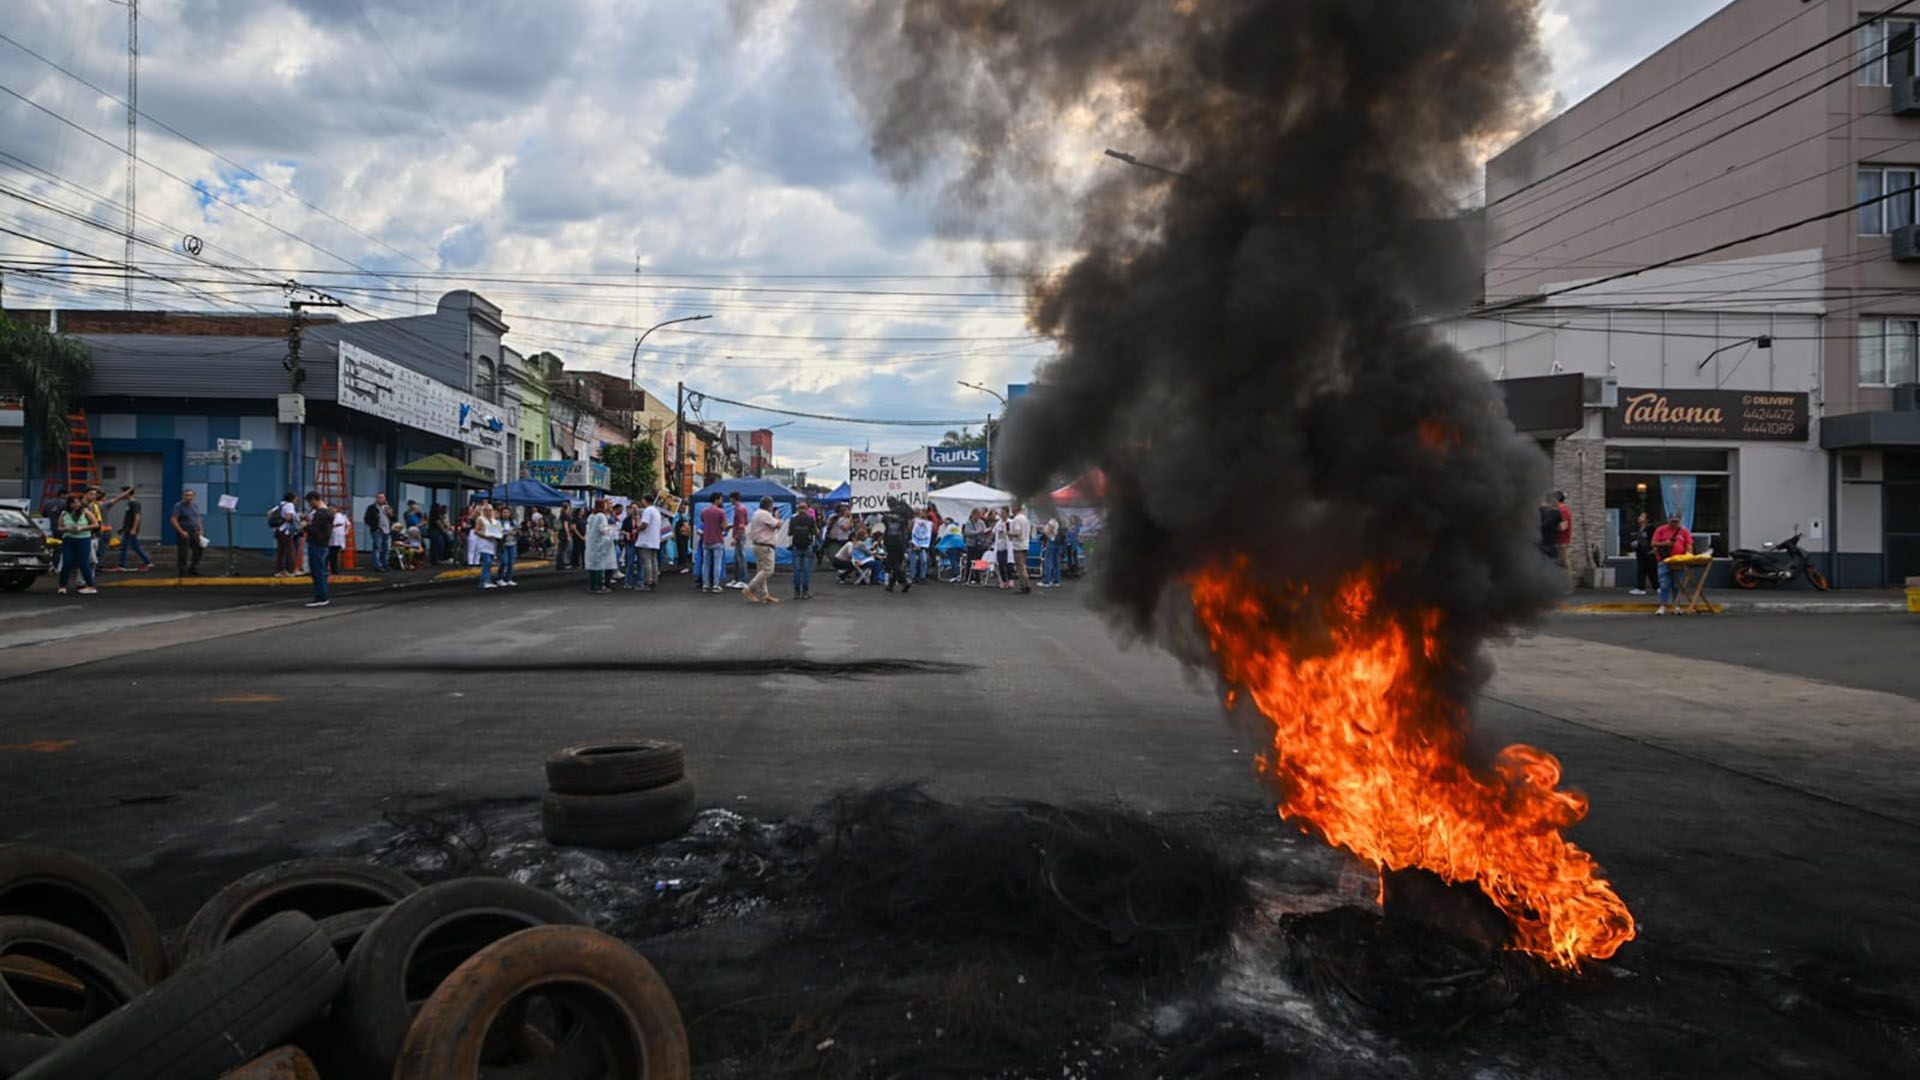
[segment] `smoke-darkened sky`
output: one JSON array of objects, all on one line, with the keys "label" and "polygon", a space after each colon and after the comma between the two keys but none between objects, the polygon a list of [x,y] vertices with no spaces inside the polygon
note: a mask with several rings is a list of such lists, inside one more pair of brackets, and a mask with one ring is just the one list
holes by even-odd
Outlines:
[{"label": "smoke-darkened sky", "polygon": [[[141,234],[166,248],[197,235],[216,259],[264,267],[338,269],[350,262],[379,270],[511,274],[626,283],[625,289],[475,283],[507,310],[517,348],[557,350],[574,365],[624,371],[635,325],[707,310],[717,317],[694,333],[662,332],[651,339],[641,382],[667,390],[678,377],[718,394],[846,415],[942,417],[983,415],[997,403],[954,382],[1020,383],[1050,346],[1029,341],[1017,290],[966,275],[980,272],[980,242],[941,236],[930,196],[893,185],[877,166],[830,56],[793,0],[766,2],[742,28],[735,4],[613,0],[150,0],[142,6],[142,108],[228,158],[240,169],[148,123],[141,132]],[[0,158],[0,184],[117,227],[123,180],[120,106],[0,41],[0,84],[60,114],[98,139],[0,94],[0,149],[77,185],[64,188]],[[1551,0],[1544,25],[1553,91],[1567,102],[1582,96],[1718,7],[1712,0]],[[116,95],[125,90],[125,9],[102,0],[12,0],[0,31]],[[777,431],[779,458],[839,480],[848,443],[901,450],[921,441],[914,432],[859,430],[802,420]],[[6,224],[80,250],[118,257],[116,236],[0,194]],[[362,279],[353,300],[371,313],[410,313],[449,284]],[[631,288],[635,256],[653,272],[720,276],[717,283],[807,292],[712,292],[716,278],[662,278]],[[46,290],[10,273],[7,303],[30,304]],[[206,308],[205,300],[154,289],[143,305]],[[782,419],[715,407],[707,415],[750,427]],[[51,249],[7,236],[0,255],[45,257]],[[119,306],[108,292],[65,292],[61,303]],[[278,293],[231,290],[237,303],[274,308]]]}]

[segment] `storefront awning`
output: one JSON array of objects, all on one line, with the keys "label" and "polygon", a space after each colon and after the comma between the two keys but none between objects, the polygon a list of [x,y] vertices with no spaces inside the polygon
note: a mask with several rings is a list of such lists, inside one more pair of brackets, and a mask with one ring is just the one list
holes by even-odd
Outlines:
[{"label": "storefront awning", "polygon": [[1822,420],[1820,442],[1823,449],[1845,449],[1883,447],[1920,447],[1920,411],[1878,411],[1826,417]]}]

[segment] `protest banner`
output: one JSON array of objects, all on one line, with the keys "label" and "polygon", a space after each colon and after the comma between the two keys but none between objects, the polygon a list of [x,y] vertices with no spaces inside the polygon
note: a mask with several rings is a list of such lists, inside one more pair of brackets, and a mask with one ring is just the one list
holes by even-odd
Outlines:
[{"label": "protest banner", "polygon": [[890,499],[902,500],[917,510],[924,509],[928,498],[928,457],[926,448],[900,455],[885,455],[862,451],[850,451],[849,481],[851,508],[857,514],[887,511]]}]

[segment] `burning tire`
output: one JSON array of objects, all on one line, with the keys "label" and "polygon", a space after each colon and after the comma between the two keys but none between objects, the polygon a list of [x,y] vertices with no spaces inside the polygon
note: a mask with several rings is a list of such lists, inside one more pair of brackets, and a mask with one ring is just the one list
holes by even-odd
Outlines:
[{"label": "burning tire", "polygon": [[625,849],[672,839],[685,832],[696,814],[695,790],[690,780],[682,777],[667,784],[642,791],[600,795],[576,795],[548,792],[542,800],[542,823],[545,836],[552,844],[610,849]]},{"label": "burning tire", "polygon": [[[408,1033],[393,1074],[394,1080],[478,1080],[488,1033],[498,1018],[527,995],[538,994],[551,1003],[568,1029],[555,1043],[554,1056],[563,1057],[576,1046],[592,1050],[594,1070],[580,1075],[631,1077],[647,1080],[685,1080],[691,1073],[685,1029],[672,995],[647,960],[616,939],[586,927],[548,926],[521,931],[494,943],[468,959],[446,979],[428,1000]],[[539,1076],[564,1076],[557,1066],[547,1065]]]},{"label": "burning tire", "polygon": [[575,795],[620,794],[647,790],[668,784],[684,775],[684,753],[679,743],[661,740],[635,740],[630,742],[578,745],[564,748],[548,759],[545,769],[549,790],[558,794]]},{"label": "burning tire", "polygon": [[0,846],[0,915],[23,915],[47,919],[84,934],[118,956],[150,985],[165,977],[168,967],[163,941],[152,916],[135,894],[113,874],[93,861],[65,851],[28,844],[4,844]]},{"label": "burning tire", "polygon": [[33,917],[0,917],[0,1030],[45,1037],[70,1037],[145,992],[148,983],[111,952],[87,936],[59,924]]},{"label": "burning tire", "polygon": [[289,910],[298,911],[317,921],[336,915],[386,906],[420,889],[418,883],[403,873],[371,864],[341,859],[305,859],[279,863],[243,876],[216,893],[195,914],[182,936],[182,959],[189,962],[210,954],[234,935],[276,913]]},{"label": "burning tire", "polygon": [[212,955],[181,968],[173,976],[70,1039],[20,1074],[19,1080],[206,1080],[243,1064],[283,1042],[308,1021],[321,1014],[342,985],[342,968],[313,920],[297,912],[281,912],[245,931]]},{"label": "burning tire", "polygon": [[569,905],[545,892],[502,879],[468,878],[431,885],[398,902],[371,925],[353,948],[347,967],[345,988],[335,1009],[336,1048],[347,1067],[342,1075],[384,1078],[391,1073],[413,1017],[412,1003],[427,999],[450,973],[483,948],[510,934],[536,926],[584,924],[584,919]]}]

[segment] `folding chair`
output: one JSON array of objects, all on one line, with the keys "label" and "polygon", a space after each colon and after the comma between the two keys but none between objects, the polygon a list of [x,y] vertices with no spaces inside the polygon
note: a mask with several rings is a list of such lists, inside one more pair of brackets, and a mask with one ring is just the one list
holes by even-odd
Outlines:
[{"label": "folding chair", "polygon": [[995,566],[989,559],[981,558],[970,563],[965,577],[965,584],[969,586],[984,586],[988,584],[988,575],[995,573]]}]

